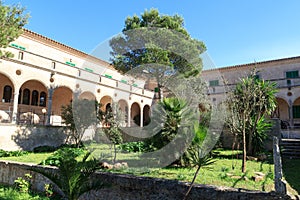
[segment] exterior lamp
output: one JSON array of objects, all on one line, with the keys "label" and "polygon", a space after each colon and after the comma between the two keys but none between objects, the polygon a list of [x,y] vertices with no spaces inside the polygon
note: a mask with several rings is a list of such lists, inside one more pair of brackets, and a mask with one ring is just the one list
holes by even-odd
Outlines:
[{"label": "exterior lamp", "polygon": [[42,110],[43,115],[44,119],[43,117],[44,120],[43,123],[45,126],[45,116],[47,111],[44,107]]}]

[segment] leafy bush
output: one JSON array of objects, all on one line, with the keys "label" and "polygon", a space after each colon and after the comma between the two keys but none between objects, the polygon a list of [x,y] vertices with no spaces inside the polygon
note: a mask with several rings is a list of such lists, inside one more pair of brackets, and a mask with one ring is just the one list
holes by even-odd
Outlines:
[{"label": "leafy bush", "polygon": [[123,151],[128,152],[144,152],[146,150],[146,146],[144,142],[140,141],[138,142],[132,142],[124,143],[120,145],[119,144],[119,148]]},{"label": "leafy bush", "polygon": [[85,150],[81,148],[71,148],[66,147],[59,149],[53,153],[54,154],[50,156],[45,160],[43,161],[39,164],[44,165],[59,166],[60,164],[60,160],[62,159],[62,155],[69,154],[67,155],[72,155],[73,157],[77,157],[84,154],[85,152]]},{"label": "leafy bush", "polygon": [[18,150],[16,151],[7,151],[0,149],[0,157],[17,157],[21,156],[26,155],[30,152],[27,151]]},{"label": "leafy bush", "polygon": [[14,182],[16,185],[19,191],[22,192],[26,193],[29,192],[31,185],[31,181],[32,175],[30,174],[25,174],[25,178],[21,177],[18,177]]}]

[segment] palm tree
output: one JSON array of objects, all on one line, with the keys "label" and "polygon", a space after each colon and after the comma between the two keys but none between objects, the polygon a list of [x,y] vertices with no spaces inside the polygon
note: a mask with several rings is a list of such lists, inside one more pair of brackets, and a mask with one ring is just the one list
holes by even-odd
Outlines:
[{"label": "palm tree", "polygon": [[60,189],[64,196],[69,200],[76,200],[83,194],[94,189],[98,189],[104,186],[100,181],[96,180],[90,181],[91,177],[94,172],[100,168],[99,161],[94,158],[87,160],[91,153],[87,152],[80,162],[76,160],[76,156],[71,149],[66,149],[68,150],[61,151],[59,159],[58,172],[54,171],[48,171],[36,168],[32,168],[31,170],[39,173],[46,177],[54,183]]}]

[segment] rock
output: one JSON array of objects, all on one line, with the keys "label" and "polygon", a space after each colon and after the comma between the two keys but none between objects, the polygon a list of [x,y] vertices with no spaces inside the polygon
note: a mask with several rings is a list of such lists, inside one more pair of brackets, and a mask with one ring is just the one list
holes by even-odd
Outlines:
[{"label": "rock", "polygon": [[231,177],[234,175],[230,173],[226,173],[226,176]]},{"label": "rock", "polygon": [[257,161],[258,159],[258,158],[250,156],[247,156],[247,160],[253,161]]},{"label": "rock", "polygon": [[113,166],[114,169],[122,169],[123,167],[124,166],[120,163],[115,163]]},{"label": "rock", "polygon": [[254,172],[255,175],[265,177],[265,174],[261,172]]},{"label": "rock", "polygon": [[231,176],[231,178],[236,179],[241,179],[243,177],[239,176]]},{"label": "rock", "polygon": [[106,162],[104,162],[100,164],[101,167],[105,169],[113,169],[113,165],[110,164]]},{"label": "rock", "polygon": [[128,168],[128,163],[126,162],[121,162],[121,163],[123,167],[124,168]]},{"label": "rock", "polygon": [[252,179],[256,182],[258,182],[264,180],[264,176],[255,175],[251,177],[253,178]]}]

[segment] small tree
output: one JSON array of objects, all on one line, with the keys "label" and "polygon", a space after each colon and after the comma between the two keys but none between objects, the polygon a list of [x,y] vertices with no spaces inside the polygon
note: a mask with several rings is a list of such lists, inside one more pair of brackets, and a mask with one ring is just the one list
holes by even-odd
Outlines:
[{"label": "small tree", "polygon": [[[252,144],[253,140],[253,136],[257,130],[257,126],[261,119],[275,110],[276,106],[276,101],[275,94],[277,91],[275,87],[275,83],[266,82],[266,81],[258,79],[255,74],[256,74],[254,70],[249,77],[244,78],[238,83],[233,91],[228,97],[227,103],[230,113],[228,118],[227,123],[230,128],[231,132],[236,135],[241,135],[242,141],[243,151],[242,172],[246,172],[246,163],[247,151],[253,154],[253,148]],[[248,139],[248,145],[246,144]]]},{"label": "small tree", "polygon": [[69,138],[78,147],[81,145],[83,136],[86,129],[93,125],[96,125],[98,117],[96,117],[102,114],[97,111],[99,105],[96,101],[83,99],[84,100],[78,99],[76,99],[68,105],[64,106],[62,106],[62,113],[61,115],[63,120],[66,125],[66,127],[69,131],[67,142],[68,142]]},{"label": "small tree", "polygon": [[0,0],[0,58],[3,57],[12,57],[13,55],[12,53],[1,49],[3,48],[7,48],[10,43],[19,37],[22,33],[22,27],[27,23],[29,16],[28,14],[24,14],[25,9],[18,5],[14,6],[11,6],[3,5],[2,1]]},{"label": "small tree", "polygon": [[104,128],[104,132],[112,143],[113,144],[114,152],[114,156],[113,160],[114,164],[116,162],[117,152],[117,145],[122,143],[123,141],[122,134],[120,128],[121,124],[124,120],[124,114],[121,110],[116,107],[118,107],[114,102],[112,105],[112,109],[107,110],[106,115],[105,113],[104,122],[109,126]]}]

